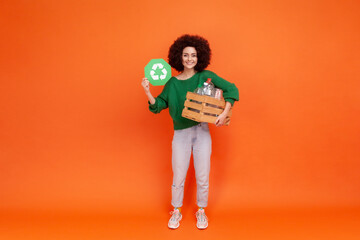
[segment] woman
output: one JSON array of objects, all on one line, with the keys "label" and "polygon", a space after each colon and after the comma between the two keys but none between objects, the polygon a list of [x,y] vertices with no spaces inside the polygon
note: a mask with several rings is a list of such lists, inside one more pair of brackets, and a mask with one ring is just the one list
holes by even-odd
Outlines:
[{"label": "woman", "polygon": [[238,90],[235,85],[219,77],[214,73],[204,69],[210,64],[211,52],[208,41],[200,36],[194,35],[183,35],[176,40],[170,48],[168,56],[170,65],[181,73],[171,78],[165,85],[163,90],[159,96],[155,98],[151,94],[149,86],[149,81],[145,78],[142,79],[142,85],[148,98],[150,111],[154,113],[158,113],[165,108],[169,108],[169,112],[173,120],[174,130],[174,134],[172,144],[172,168],[173,172],[172,199],[171,203],[175,209],[171,213],[171,217],[168,223],[168,227],[172,229],[178,228],[182,219],[181,208],[183,203],[184,185],[186,176],[189,166],[191,154],[193,152],[197,189],[197,204],[199,208],[196,213],[197,221],[197,228],[204,229],[208,227],[208,222],[204,208],[207,207],[209,182],[211,146],[211,139],[208,124],[196,122],[181,116],[187,92],[193,92],[198,86],[203,84],[208,78],[212,78],[212,83],[218,88],[222,89],[224,98],[226,102],[225,109],[217,118],[215,122],[216,126],[222,126],[231,107],[238,98]]}]

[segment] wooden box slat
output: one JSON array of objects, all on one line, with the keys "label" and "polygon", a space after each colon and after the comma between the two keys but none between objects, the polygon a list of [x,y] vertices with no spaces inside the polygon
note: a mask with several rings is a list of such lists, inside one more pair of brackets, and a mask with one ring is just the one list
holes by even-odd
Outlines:
[{"label": "wooden box slat", "polygon": [[[219,116],[223,111],[225,106],[225,102],[223,99],[221,100],[208,96],[196,94],[197,93],[188,92],[186,96],[186,100],[184,104],[184,108],[182,112],[182,116],[189,119],[199,122],[215,123],[216,119],[218,114]],[[231,108],[225,121],[225,125],[229,125],[232,113]]]},{"label": "wooden box slat", "polygon": [[202,110],[203,107],[202,104],[197,103],[193,102],[189,101],[191,100],[186,100],[184,104],[185,107],[193,108],[198,110]]}]

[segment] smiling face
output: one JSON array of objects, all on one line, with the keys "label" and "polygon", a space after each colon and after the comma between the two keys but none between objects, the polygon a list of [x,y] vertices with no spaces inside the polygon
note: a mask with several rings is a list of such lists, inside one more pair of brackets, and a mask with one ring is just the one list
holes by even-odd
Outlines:
[{"label": "smiling face", "polygon": [[182,63],[184,67],[184,69],[193,69],[196,65],[198,60],[197,57],[197,52],[195,48],[193,47],[187,47],[183,49],[182,58]]}]

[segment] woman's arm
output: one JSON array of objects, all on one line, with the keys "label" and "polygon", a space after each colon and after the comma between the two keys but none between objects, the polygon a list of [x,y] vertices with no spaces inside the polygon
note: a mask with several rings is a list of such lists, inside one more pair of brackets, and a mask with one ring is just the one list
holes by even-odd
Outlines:
[{"label": "woman's arm", "polygon": [[215,124],[217,127],[222,126],[224,125],[226,118],[231,108],[231,104],[230,102],[226,102],[226,104],[224,110],[218,117],[215,122]]},{"label": "woman's arm", "polygon": [[142,85],[144,89],[145,93],[148,98],[149,102],[149,110],[154,113],[159,113],[164,109],[168,107],[167,98],[168,93],[168,89],[167,84],[165,86],[163,90],[159,96],[155,98],[153,96],[150,91],[150,85],[148,80],[146,79],[148,78],[143,78],[142,81]]},{"label": "woman's arm", "polygon": [[234,103],[234,102],[239,100],[239,93],[237,87],[232,83],[220,77],[214,73],[208,70],[204,70],[204,74],[206,78],[212,78],[212,82],[213,82],[216,88],[219,88],[223,90],[223,96],[226,102],[230,102],[232,106]]},{"label": "woman's arm", "polygon": [[154,105],[152,104],[155,104],[155,99],[152,95],[150,91],[150,86],[148,85],[150,85],[148,80],[147,78],[143,78],[142,81],[142,85],[144,89],[145,93],[147,96],[150,103],[150,104]]}]

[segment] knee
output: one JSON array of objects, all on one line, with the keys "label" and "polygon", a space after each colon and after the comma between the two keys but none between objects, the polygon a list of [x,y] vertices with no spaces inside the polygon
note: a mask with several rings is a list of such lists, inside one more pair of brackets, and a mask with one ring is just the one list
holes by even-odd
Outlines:
[{"label": "knee", "polygon": [[175,191],[176,190],[184,188],[184,185],[180,184],[182,185],[177,185],[173,184],[172,187]]},{"label": "knee", "polygon": [[176,179],[174,178],[173,182],[172,187],[176,189],[179,189],[184,187],[184,184],[185,180],[183,179]]},{"label": "knee", "polygon": [[207,176],[203,176],[201,177],[197,177],[196,181],[198,186],[203,187],[208,187],[209,185],[209,178]]}]

